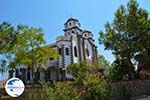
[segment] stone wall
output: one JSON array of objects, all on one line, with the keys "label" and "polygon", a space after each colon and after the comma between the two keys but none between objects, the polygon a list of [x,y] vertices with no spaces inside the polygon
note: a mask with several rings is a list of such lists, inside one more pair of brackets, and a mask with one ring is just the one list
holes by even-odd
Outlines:
[{"label": "stone wall", "polygon": [[134,81],[127,81],[113,82],[112,85],[112,93],[110,97],[110,100],[130,100],[132,96],[133,97],[144,95],[150,95],[150,80],[136,80]]},{"label": "stone wall", "polygon": [[[137,80],[133,81],[125,81],[113,82],[112,85],[112,93],[109,100],[130,100],[131,97],[134,97],[144,95],[150,95],[150,80]],[[0,100],[29,100],[30,96],[29,97],[29,93],[34,93],[38,96],[33,96],[31,100],[42,100],[41,97],[41,87],[35,87],[29,86],[31,87],[26,86],[25,93],[24,91],[23,95],[18,98],[6,98],[4,99],[0,98]],[[1,94],[6,95],[7,95],[3,87],[2,89],[1,87],[0,92]],[[42,99],[45,100],[47,99]]]}]

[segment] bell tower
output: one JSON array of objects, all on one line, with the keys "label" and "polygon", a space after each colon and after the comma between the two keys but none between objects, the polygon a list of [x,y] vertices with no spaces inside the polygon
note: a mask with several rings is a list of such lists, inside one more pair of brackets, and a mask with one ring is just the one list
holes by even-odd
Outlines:
[{"label": "bell tower", "polygon": [[70,18],[65,22],[64,26],[64,30],[63,30],[65,33],[65,35],[72,34],[80,34],[82,30],[80,28],[80,23],[78,19],[74,18]]}]

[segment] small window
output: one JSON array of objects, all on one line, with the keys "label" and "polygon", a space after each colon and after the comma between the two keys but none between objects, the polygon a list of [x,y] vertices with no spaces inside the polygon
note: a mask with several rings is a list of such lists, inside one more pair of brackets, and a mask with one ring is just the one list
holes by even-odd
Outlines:
[{"label": "small window", "polygon": [[71,26],[71,22],[70,21],[69,26]]},{"label": "small window", "polygon": [[74,50],[74,56],[77,57],[77,49],[75,45]]},{"label": "small window", "polygon": [[58,52],[61,56],[61,48],[60,49],[59,47]]},{"label": "small window", "polygon": [[71,32],[74,33],[74,31]]},{"label": "small window", "polygon": [[69,48],[65,48],[66,54],[67,55],[69,55]]}]

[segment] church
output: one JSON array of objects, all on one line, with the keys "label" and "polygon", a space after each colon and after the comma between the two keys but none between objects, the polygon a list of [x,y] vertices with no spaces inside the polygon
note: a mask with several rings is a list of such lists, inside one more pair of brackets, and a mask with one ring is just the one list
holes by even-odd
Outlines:
[{"label": "church", "polygon": [[[58,51],[58,52],[60,56],[59,58],[50,58],[47,62],[46,64],[42,64],[42,70],[37,70],[37,67],[34,71],[35,75],[35,78],[39,81],[49,81],[66,80],[71,79],[74,77],[66,72],[68,65],[72,64],[73,63],[79,63],[82,61],[87,61],[88,63],[92,63],[97,60],[97,55],[98,55],[97,51],[97,47],[94,43],[93,35],[91,31],[82,29],[80,23],[78,19],[74,18],[69,18],[64,24],[64,30],[63,28],[64,34],[65,35],[59,36],[56,38],[56,42],[48,45],[47,46],[51,47]],[[30,83],[32,79],[31,78],[31,70],[27,68],[24,66],[19,66],[19,67],[15,69],[15,77],[19,77],[20,78],[26,83]]]}]

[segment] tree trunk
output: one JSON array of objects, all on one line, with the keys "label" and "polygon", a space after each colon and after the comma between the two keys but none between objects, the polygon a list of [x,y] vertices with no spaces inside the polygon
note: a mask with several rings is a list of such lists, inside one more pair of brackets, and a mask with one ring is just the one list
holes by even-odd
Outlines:
[{"label": "tree trunk", "polygon": [[137,78],[140,79],[140,72],[142,68],[144,65],[140,63],[141,64],[138,64],[137,74]]},{"label": "tree trunk", "polygon": [[34,69],[32,67],[31,71],[32,69],[32,80],[34,86],[35,80]]},{"label": "tree trunk", "polygon": [[3,70],[1,73],[2,77],[1,75],[2,87],[4,83],[3,82]]},{"label": "tree trunk", "polygon": [[60,70],[61,72],[61,81],[66,81],[66,74],[65,76],[66,70],[62,69]]},{"label": "tree trunk", "polygon": [[140,67],[138,67],[137,72],[137,79],[140,79]]},{"label": "tree trunk", "polygon": [[9,71],[9,78],[12,78],[13,76],[14,70],[12,69],[10,70]]},{"label": "tree trunk", "polygon": [[134,67],[130,59],[130,57],[128,57],[127,62],[129,66],[129,78],[130,80],[134,80],[135,78]]}]

